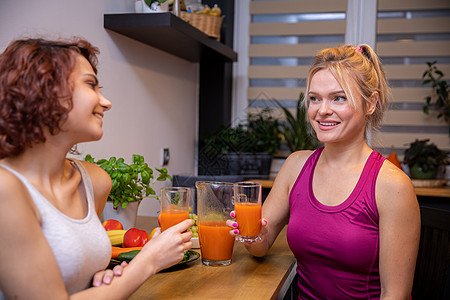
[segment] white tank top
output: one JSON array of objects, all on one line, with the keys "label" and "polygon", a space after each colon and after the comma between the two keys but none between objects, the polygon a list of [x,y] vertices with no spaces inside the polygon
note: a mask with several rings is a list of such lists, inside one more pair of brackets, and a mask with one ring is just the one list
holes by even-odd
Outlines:
[{"label": "white tank top", "polygon": [[[87,288],[91,285],[93,276],[98,271],[103,270],[107,267],[111,257],[111,243],[108,236],[101,223],[95,211],[95,206],[93,198],[93,190],[90,178],[84,167],[79,161],[70,159],[71,163],[80,173],[82,178],[82,182],[88,203],[88,213],[86,217],[82,219],[73,219],[64,214],[53,206],[25,177],[8,167],[0,165],[14,174],[22,181],[28,190],[41,216],[41,228],[53,252],[59,266],[68,293],[72,294]],[[0,290],[0,299],[4,299],[3,293]]]}]

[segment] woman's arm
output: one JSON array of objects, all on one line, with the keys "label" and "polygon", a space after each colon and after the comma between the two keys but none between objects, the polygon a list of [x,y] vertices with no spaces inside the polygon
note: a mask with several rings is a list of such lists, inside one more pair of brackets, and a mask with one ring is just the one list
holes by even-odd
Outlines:
[{"label": "woman's arm", "polygon": [[386,160],[381,169],[377,180],[376,195],[380,223],[380,263],[379,261],[381,284],[381,299],[410,299],[418,250],[420,235],[420,212],[419,207],[413,186],[408,176],[395,166]]},{"label": "woman's arm", "polygon": [[267,223],[263,222],[261,233],[262,241],[245,246],[252,255],[260,257],[265,255],[272,245],[279,233],[289,221],[289,194],[306,160],[312,152],[310,151],[298,151],[289,156],[281,168],[276,178],[269,194],[264,202],[262,209],[263,218]]},{"label": "woman's arm", "polygon": [[193,221],[189,219],[182,222],[168,229],[161,233],[158,229],[151,240],[146,244],[138,255],[131,261],[127,267],[123,269],[123,274],[119,277],[115,277],[109,285],[102,285],[98,287],[87,289],[71,296],[70,299],[126,299],[146,281],[149,277],[162,270],[177,263],[183,259],[184,251],[189,249],[193,246],[191,241],[192,234],[187,228],[193,225]]}]

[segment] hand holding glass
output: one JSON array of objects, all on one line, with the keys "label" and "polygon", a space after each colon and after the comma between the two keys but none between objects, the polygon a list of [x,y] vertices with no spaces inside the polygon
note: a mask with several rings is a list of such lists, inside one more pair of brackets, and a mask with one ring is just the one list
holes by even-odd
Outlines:
[{"label": "hand holding glass", "polygon": [[189,215],[190,189],[183,187],[165,187],[161,189],[161,195],[160,199],[161,205],[161,231],[163,231],[174,225],[178,224],[184,220],[188,219]]},{"label": "hand holding glass", "polygon": [[254,182],[239,182],[234,184],[234,196],[236,218],[239,228],[239,233],[236,238],[241,242],[252,243],[260,240],[261,223],[262,215],[261,209],[262,195],[262,187],[260,183]]}]

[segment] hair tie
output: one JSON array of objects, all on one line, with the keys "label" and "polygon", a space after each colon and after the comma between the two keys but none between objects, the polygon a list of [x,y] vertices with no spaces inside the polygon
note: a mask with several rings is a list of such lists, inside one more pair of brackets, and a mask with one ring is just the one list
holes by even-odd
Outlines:
[{"label": "hair tie", "polygon": [[360,47],[354,47],[354,50],[359,52],[362,53],[363,53],[363,49]]}]

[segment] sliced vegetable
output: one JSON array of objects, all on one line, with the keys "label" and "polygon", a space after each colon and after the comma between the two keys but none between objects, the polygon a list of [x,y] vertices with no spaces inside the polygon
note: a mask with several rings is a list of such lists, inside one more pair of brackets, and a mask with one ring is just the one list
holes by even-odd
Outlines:
[{"label": "sliced vegetable", "polygon": [[139,250],[135,250],[131,251],[122,253],[119,254],[117,259],[120,261],[124,261],[129,262],[141,251]]}]

